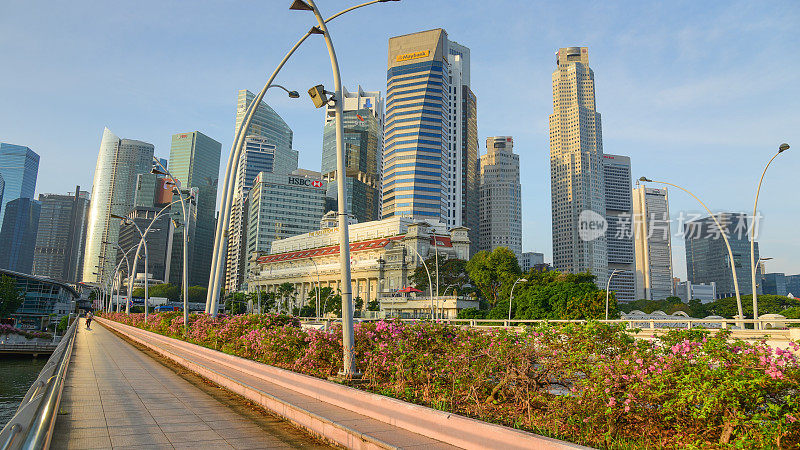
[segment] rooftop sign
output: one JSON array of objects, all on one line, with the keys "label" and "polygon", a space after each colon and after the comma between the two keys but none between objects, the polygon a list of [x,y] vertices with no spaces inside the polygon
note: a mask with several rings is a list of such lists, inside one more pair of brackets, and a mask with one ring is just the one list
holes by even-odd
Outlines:
[{"label": "rooftop sign", "polygon": [[411,60],[416,59],[428,57],[430,54],[430,50],[422,50],[424,51],[419,51],[408,53],[401,54],[396,57],[396,62],[402,62]]}]

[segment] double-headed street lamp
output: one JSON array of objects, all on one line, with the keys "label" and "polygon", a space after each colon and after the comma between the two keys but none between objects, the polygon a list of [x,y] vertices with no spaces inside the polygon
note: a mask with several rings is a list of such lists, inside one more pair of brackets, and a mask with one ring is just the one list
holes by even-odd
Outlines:
[{"label": "double-headed street lamp", "polygon": [[508,316],[509,324],[510,325],[511,318],[511,314],[513,298],[513,293],[514,289],[518,282],[523,281],[528,281],[527,279],[523,277],[519,277],[514,283],[511,290],[510,294],[509,305],[509,312]]},{"label": "double-headed street lamp", "polygon": [[[767,170],[775,158],[782,153],[790,148],[789,144],[783,142],[779,147],[777,152],[768,162],[763,171],[758,184],[756,192],[752,218],[751,219],[751,225],[750,248],[752,293],[753,307],[753,319],[758,320],[757,292],[756,283],[756,263],[754,254],[755,220],[760,190],[765,174]],[[754,328],[758,329],[758,323],[754,321]]]},{"label": "double-headed street lamp", "polygon": [[610,275],[607,282],[606,291],[605,315],[605,321],[609,320],[609,295],[610,283],[612,278],[616,273],[620,271],[619,269],[614,269]]},{"label": "double-headed street lamp", "polygon": [[376,3],[397,0],[374,0],[348,8],[324,20],[313,0],[294,0],[290,7],[291,10],[313,11],[318,24],[307,31],[289,51],[280,62],[263,88],[251,103],[237,132],[229,158],[223,188],[223,194],[219,218],[217,226],[206,308],[207,312],[216,315],[218,307],[220,283],[224,266],[223,260],[234,190],[233,173],[239,165],[243,143],[255,111],[278,73],[296,50],[311,34],[322,34],[325,39],[333,72],[333,79],[335,87],[335,113],[336,131],[338,206],[340,237],[340,264],[342,268],[342,282],[344,289],[342,293],[343,347],[343,374],[346,379],[356,376],[354,353],[353,321],[352,288],[350,276],[349,237],[345,192],[345,181],[342,112],[342,91],[339,67],[335,52],[326,23],[343,14],[361,7]]},{"label": "double-headed street lamp", "polygon": [[733,254],[732,250],[727,237],[726,229],[724,229],[714,214],[709,209],[704,202],[691,192],[684,188],[674,184],[662,181],[655,181],[642,176],[638,181],[645,182],[650,182],[668,185],[679,189],[687,193],[700,203],[715,223],[726,245],[730,261],[731,268],[737,303],[738,314],[741,320],[743,320],[744,316],[739,287]]}]

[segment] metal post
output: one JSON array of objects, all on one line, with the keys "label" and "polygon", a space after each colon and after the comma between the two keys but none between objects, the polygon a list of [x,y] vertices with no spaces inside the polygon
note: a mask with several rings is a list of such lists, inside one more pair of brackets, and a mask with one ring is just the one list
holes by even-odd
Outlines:
[{"label": "metal post", "polygon": [[514,288],[519,281],[524,280],[522,281],[526,281],[528,280],[520,276],[515,282],[512,286],[511,293],[510,291],[509,308],[508,322],[510,326],[511,316],[512,304],[513,298],[513,294]]},{"label": "metal post", "polygon": [[609,277],[608,282],[607,280],[606,294],[605,315],[605,320],[608,321],[609,319],[609,294],[610,282],[615,273],[616,273],[620,270],[618,269],[614,269]]}]

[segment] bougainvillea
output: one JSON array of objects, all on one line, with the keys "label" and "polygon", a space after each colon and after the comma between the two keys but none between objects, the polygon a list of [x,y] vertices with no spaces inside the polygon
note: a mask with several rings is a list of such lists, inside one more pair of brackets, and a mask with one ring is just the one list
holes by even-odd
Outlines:
[{"label": "bougainvillea", "polygon": [[[729,332],[673,331],[658,340],[635,340],[620,327],[591,322],[584,324],[543,325],[519,331],[498,329],[482,330],[431,322],[378,321],[355,324],[356,362],[366,381],[358,387],[416,403],[588,445],[609,448],[796,448],[800,443],[800,374],[799,345],[791,342],[789,350],[769,347],[766,343],[732,340]],[[191,314],[188,334],[184,334],[182,315],[174,313],[153,314],[146,325],[140,315],[111,314],[110,319],[319,378],[337,374],[342,364],[342,329],[336,325],[327,330],[303,330],[296,318],[271,314],[210,317],[203,314]]]}]

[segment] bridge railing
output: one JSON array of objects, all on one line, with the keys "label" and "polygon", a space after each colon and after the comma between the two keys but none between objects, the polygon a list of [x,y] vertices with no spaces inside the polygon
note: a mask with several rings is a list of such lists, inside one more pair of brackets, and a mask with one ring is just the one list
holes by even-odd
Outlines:
[{"label": "bridge railing", "polygon": [[75,320],[63,337],[23,399],[15,414],[0,432],[0,450],[33,449],[47,449],[50,443],[60,400],[63,384],[73,347],[78,320]]}]

